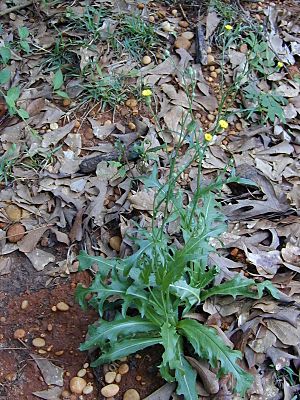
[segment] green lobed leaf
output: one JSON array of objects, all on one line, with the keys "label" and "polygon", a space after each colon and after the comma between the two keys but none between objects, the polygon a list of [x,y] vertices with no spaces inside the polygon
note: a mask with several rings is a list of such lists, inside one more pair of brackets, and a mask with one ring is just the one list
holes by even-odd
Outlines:
[{"label": "green lobed leaf", "polygon": [[112,321],[99,320],[99,326],[95,326],[91,325],[88,332],[89,334],[88,339],[84,343],[80,345],[80,350],[85,351],[97,346],[101,347],[108,341],[112,343],[118,340],[119,337],[133,335],[139,333],[145,333],[158,330],[158,327],[151,322],[144,319],[140,317],[132,317],[120,318],[120,317]]},{"label": "green lobed leaf", "polygon": [[200,303],[200,290],[199,288],[195,288],[190,285],[183,279],[177,281],[172,284],[170,284],[169,288],[171,293],[174,294],[182,300],[187,302],[190,306]]},{"label": "green lobed leaf", "polygon": [[29,31],[27,27],[23,26],[24,27],[19,27],[18,30],[19,36],[21,40],[23,40],[29,37]]},{"label": "green lobed leaf", "polygon": [[161,337],[152,337],[146,336],[132,339],[127,339],[116,342],[97,359],[91,364],[92,367],[96,367],[102,364],[110,362],[121,358],[137,352],[147,347],[153,346],[161,343]]},{"label": "green lobed leaf", "polygon": [[21,42],[20,40],[20,45],[23,50],[27,53],[30,53],[30,48],[29,44],[26,40],[22,40]]},{"label": "green lobed leaf", "polygon": [[62,87],[64,81],[63,80],[63,75],[61,69],[58,69],[55,74],[53,80],[53,89],[56,91]]},{"label": "green lobed leaf", "polygon": [[213,368],[217,367],[219,361],[221,366],[220,370],[220,374],[228,373],[232,373],[236,380],[236,386],[235,390],[240,394],[244,395],[251,385],[253,381],[252,376],[242,369],[236,362],[242,357],[240,352],[236,350],[233,350],[226,346],[222,340],[217,334],[216,330],[203,325],[194,320],[185,319],[180,321],[177,326],[179,330],[179,333],[183,334],[193,346],[196,352],[200,357],[208,359]]},{"label": "green lobed leaf", "polygon": [[162,366],[166,367],[170,369],[175,369],[178,361],[178,355],[177,346],[179,338],[180,338],[176,330],[176,327],[172,325],[168,322],[166,322],[162,325],[160,333],[162,338],[162,344],[164,348],[164,352],[162,356]]},{"label": "green lobed leaf", "polygon": [[255,289],[255,281],[252,279],[243,278],[242,276],[238,274],[233,279],[221,284],[213,286],[212,288],[202,291],[201,296],[201,300],[203,301],[209,297],[216,295],[228,295],[233,296],[235,299],[237,295],[241,295],[247,297],[252,297],[257,295],[257,291]]},{"label": "green lobed leaf", "polygon": [[20,88],[18,86],[14,86],[9,89],[6,94],[7,104],[9,105],[15,103],[18,99],[20,95]]},{"label": "green lobed leaf", "polygon": [[6,83],[10,80],[11,73],[9,69],[10,68],[4,68],[4,69],[0,71],[0,85],[4,85]]},{"label": "green lobed leaf", "polygon": [[197,375],[196,372],[185,358],[182,351],[181,340],[178,345],[178,354],[179,354],[177,366],[175,370],[175,374],[176,380],[178,384],[176,392],[180,395],[183,395],[185,400],[197,400],[198,396],[196,388],[196,379]]},{"label": "green lobed leaf", "polygon": [[99,268],[99,274],[102,276],[107,276],[107,275],[112,268],[116,267],[117,262],[118,261],[114,259],[110,259],[99,256],[91,256],[86,253],[86,252],[81,250],[79,253],[78,259],[79,263],[79,270],[82,271],[91,268],[96,263]]},{"label": "green lobed leaf", "polygon": [[235,298],[240,295],[245,297],[259,299],[263,296],[264,289],[268,290],[274,298],[280,298],[280,292],[274,287],[270,281],[262,282],[258,284],[252,279],[245,278],[240,275],[236,275],[233,279],[228,281],[224,283],[213,287],[207,290],[202,291],[201,296],[201,300],[204,300],[214,295],[229,295]]},{"label": "green lobed leaf", "polygon": [[22,108],[18,108],[16,111],[19,116],[24,120],[29,118],[29,116],[28,112],[24,109]]},{"label": "green lobed leaf", "polygon": [[57,90],[56,89],[55,94],[63,98],[68,99],[69,99],[69,95],[64,91],[60,90]]},{"label": "green lobed leaf", "polygon": [[9,61],[11,57],[11,52],[9,48],[4,46],[0,47],[0,55],[4,64],[7,64]]}]

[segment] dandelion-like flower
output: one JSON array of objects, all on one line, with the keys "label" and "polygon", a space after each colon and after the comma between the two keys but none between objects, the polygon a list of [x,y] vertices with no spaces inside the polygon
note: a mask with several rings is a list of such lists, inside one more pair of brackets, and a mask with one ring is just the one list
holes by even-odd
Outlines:
[{"label": "dandelion-like flower", "polygon": [[284,63],[280,61],[277,63],[277,65],[280,69],[281,68],[284,66]]},{"label": "dandelion-like flower", "polygon": [[212,140],[213,138],[213,136],[209,133],[205,133],[204,137],[207,142],[208,140],[208,142]]},{"label": "dandelion-like flower", "polygon": [[229,31],[233,29],[233,26],[229,24],[227,24],[226,26],[225,24],[225,29]]},{"label": "dandelion-like flower", "polygon": [[150,97],[152,95],[152,91],[149,89],[144,89],[142,92],[142,96],[145,97]]},{"label": "dandelion-like flower", "polygon": [[221,119],[219,122],[219,126],[223,129],[227,129],[228,127],[228,122],[225,120]]}]

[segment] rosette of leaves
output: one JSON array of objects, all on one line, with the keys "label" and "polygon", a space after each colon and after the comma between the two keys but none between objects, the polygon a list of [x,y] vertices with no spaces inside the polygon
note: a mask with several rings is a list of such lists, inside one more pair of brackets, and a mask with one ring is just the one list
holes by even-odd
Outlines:
[{"label": "rosette of leaves", "polygon": [[[123,259],[106,259],[81,252],[79,258],[81,271],[97,265],[97,271],[90,287],[78,286],[76,296],[82,308],[90,304],[99,312],[100,320],[94,325],[90,326],[87,339],[81,346],[81,350],[99,349],[99,357],[94,361],[93,367],[124,357],[153,345],[162,345],[163,351],[160,373],[167,382],[178,381],[177,393],[184,395],[185,399],[192,400],[199,398],[196,391],[196,373],[185,357],[186,342],[196,356],[209,361],[212,368],[219,368],[219,376],[230,373],[236,380],[235,390],[243,395],[252,384],[252,376],[240,367],[237,362],[242,357],[241,353],[228,347],[218,335],[216,330],[188,317],[187,312],[200,306],[203,301],[212,296],[229,295],[234,297],[241,296],[253,298],[261,298],[266,288],[277,298],[277,290],[268,282],[256,284],[254,280],[245,278],[238,274],[230,281],[214,286],[214,278],[219,273],[216,267],[208,268],[208,256],[214,249],[210,243],[210,238],[217,238],[227,227],[210,187],[197,192],[189,206],[183,208],[183,196],[180,191],[174,192],[169,202],[172,206],[169,215],[165,214],[165,220],[167,224],[175,219],[179,220],[182,242],[180,246],[175,246],[169,236],[160,228],[153,226],[151,232],[138,226],[135,241],[136,251],[130,257]],[[146,185],[157,189],[156,203],[161,203],[166,193],[166,187],[161,185],[156,178],[154,169],[152,176],[143,180]],[[108,310],[113,312],[114,318],[108,322],[103,317]]]}]

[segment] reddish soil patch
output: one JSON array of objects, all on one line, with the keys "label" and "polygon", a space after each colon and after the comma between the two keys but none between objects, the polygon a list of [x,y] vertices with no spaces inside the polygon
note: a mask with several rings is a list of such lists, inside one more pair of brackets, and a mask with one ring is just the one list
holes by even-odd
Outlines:
[{"label": "reddish soil patch", "polygon": [[[45,283],[49,277],[42,272],[35,271],[25,257],[16,254],[14,268],[11,274],[0,278],[0,400],[34,400],[38,398],[31,393],[48,389],[36,364],[29,354],[33,353],[45,358],[64,369],[64,389],[68,389],[70,379],[75,376],[85,363],[90,361],[88,353],[79,351],[79,344],[84,341],[88,326],[97,319],[96,313],[91,310],[87,312],[82,311],[75,301],[74,296],[75,288],[78,282],[87,284],[90,279],[88,273],[77,273],[72,275],[64,280],[54,281],[56,285],[45,289]],[[130,367],[130,372],[122,377],[119,394],[114,399],[122,399],[124,392],[130,388],[135,388],[143,398],[151,393],[164,383],[158,375],[156,366],[160,363],[160,348],[153,348],[136,356],[132,356],[127,361]],[[99,391],[104,384],[103,368],[94,370],[88,368],[88,372],[84,379],[94,384],[94,392],[82,398],[89,400],[98,400],[103,399]],[[37,348],[32,345],[32,340],[37,337],[43,337],[47,343],[41,350],[47,351],[40,355]],[[50,309],[60,301],[67,303],[70,307],[69,311],[54,311]],[[15,329],[24,329],[26,334],[22,340],[14,339]],[[20,309],[23,300],[28,300],[28,307],[24,310]],[[72,400],[79,399],[79,396],[73,395]]]}]

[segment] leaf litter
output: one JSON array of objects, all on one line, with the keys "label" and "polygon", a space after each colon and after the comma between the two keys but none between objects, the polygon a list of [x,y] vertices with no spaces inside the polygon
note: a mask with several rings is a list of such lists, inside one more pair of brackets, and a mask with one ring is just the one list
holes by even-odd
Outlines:
[{"label": "leaf litter", "polygon": [[[116,234],[121,238],[123,253],[130,252],[132,244],[125,235],[133,229],[132,219],[147,225],[152,212],[154,192],[148,191],[141,185],[133,186],[130,178],[138,176],[152,164],[137,157],[134,161],[128,157],[129,144],[148,146],[153,142],[158,147],[166,142],[172,151],[183,120],[191,107],[200,127],[209,132],[215,122],[221,100],[211,75],[222,63],[218,37],[222,22],[218,1],[211,2],[209,12],[199,21],[205,28],[205,52],[210,55],[209,47],[214,46],[214,63],[194,64],[197,48],[173,50],[172,34],[160,34],[157,47],[149,50],[153,59],[150,65],[142,66],[140,56],[123,46],[119,54],[108,44],[112,34],[121,28],[118,6],[129,17],[132,8],[127,3],[106,1],[104,9],[106,14],[96,31],[88,31],[84,25],[85,5],[79,3],[70,7],[38,6],[40,15],[57,18],[38,33],[37,24],[21,12],[9,17],[1,43],[12,47],[9,69],[14,84],[22,89],[17,105],[28,111],[29,117],[25,123],[10,115],[6,109],[1,117],[0,150],[0,175],[1,179],[0,206],[0,275],[11,274],[11,253],[18,250],[28,257],[36,271],[56,276],[69,274],[72,266],[67,258],[61,260],[47,248],[51,240],[86,248],[90,254],[112,257],[118,250],[111,248],[110,238]],[[256,87],[248,90],[248,100],[242,94],[237,103],[231,105],[230,130],[221,133],[209,147],[203,167],[204,180],[224,169],[229,162],[233,162],[238,175],[255,183],[256,187],[244,185],[243,190],[233,185],[225,187],[219,200],[228,219],[228,231],[213,244],[218,253],[210,257],[210,263],[220,268],[219,282],[242,273],[260,280],[270,279],[283,295],[278,302],[266,297],[262,300],[235,300],[225,297],[206,301],[201,318],[208,315],[217,320],[217,326],[243,353],[248,366],[255,377],[255,385],[247,398],[276,398],[281,390],[287,400],[297,392],[297,386],[284,380],[280,389],[275,384],[275,374],[270,365],[279,371],[299,360],[300,327],[299,316],[300,291],[299,192],[299,118],[300,108],[298,59],[299,51],[299,21],[294,17],[298,4],[293,4],[291,10],[271,5],[260,10],[269,28],[266,38],[270,48],[285,68],[265,74]],[[229,381],[218,382],[215,373],[203,365],[204,361],[188,358],[199,374],[202,397],[219,392],[214,398],[223,399],[231,398]],[[234,42],[228,48],[222,78],[227,83],[250,70],[251,59]],[[161,127],[157,127],[144,108],[137,92],[127,89],[132,82],[138,87],[150,87],[157,101],[157,113]],[[56,24],[60,17],[67,17],[71,28],[69,34],[70,42],[65,49],[55,56]],[[61,86],[67,94],[67,102],[52,91],[53,71],[62,65],[65,69],[65,81]],[[192,66],[195,72],[195,96],[191,105],[185,91],[186,84],[183,71]],[[27,54],[22,48],[15,30],[17,24],[28,27],[31,34],[28,41],[33,50]],[[16,242],[9,242],[8,228],[19,222],[26,228],[26,235]],[[195,165],[182,180],[188,197],[195,189]],[[92,171],[85,172],[79,167],[83,161],[98,155],[109,157],[98,162]],[[138,120],[147,120],[148,130],[142,134],[128,125],[136,115]],[[54,388],[47,393],[35,392],[41,398],[54,398],[61,393]],[[5,211],[12,204],[20,211],[17,220],[7,215]],[[81,74],[93,62],[102,66],[87,77]],[[112,74],[128,70],[124,85]],[[167,166],[161,152],[158,158],[162,177]],[[67,67],[77,63],[79,74],[72,78]],[[99,35],[92,50],[86,44],[91,35]],[[243,102],[254,109],[248,115],[241,111]],[[180,34],[179,18],[168,18]],[[145,3],[142,13],[148,18],[151,7]],[[128,98],[137,102],[132,108],[125,105]],[[114,84],[117,88],[105,99],[105,94]],[[247,13],[253,13],[257,7],[249,4]],[[269,119],[260,119],[260,107]],[[170,55],[159,52],[166,45]],[[171,386],[167,385],[163,390],[169,395]],[[116,149],[118,158],[109,159]],[[103,81],[104,89],[95,83]],[[282,100],[282,115],[278,105]],[[209,387],[204,384],[209,375]],[[159,392],[152,398],[161,398]],[[77,32],[75,22],[81,27]]]}]

